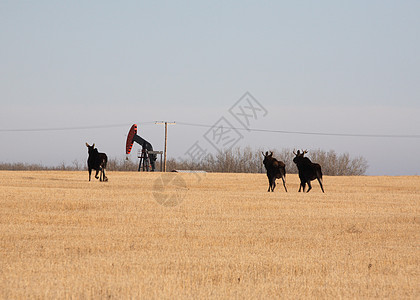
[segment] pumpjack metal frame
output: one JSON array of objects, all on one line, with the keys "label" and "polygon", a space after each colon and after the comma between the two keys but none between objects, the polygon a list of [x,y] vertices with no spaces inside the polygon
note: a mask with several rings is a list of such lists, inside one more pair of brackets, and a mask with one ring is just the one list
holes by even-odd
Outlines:
[{"label": "pumpjack metal frame", "polygon": [[156,155],[160,155],[160,171],[162,172],[163,169],[162,158],[163,151],[159,151],[147,150],[144,146],[143,149],[139,150],[138,151],[139,164],[138,169],[139,173],[142,169],[142,171],[154,171],[155,169],[155,161],[154,157],[156,157]]}]

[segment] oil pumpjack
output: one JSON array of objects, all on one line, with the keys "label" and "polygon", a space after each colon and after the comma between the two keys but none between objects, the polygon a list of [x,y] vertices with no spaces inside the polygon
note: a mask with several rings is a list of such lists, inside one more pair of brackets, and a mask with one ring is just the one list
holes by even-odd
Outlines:
[{"label": "oil pumpjack", "polygon": [[153,146],[147,141],[141,137],[137,133],[137,125],[133,124],[129,131],[127,136],[126,147],[126,155],[130,154],[134,142],[135,142],[142,146],[141,155],[139,152],[138,158],[140,159],[139,164],[138,171],[142,170],[145,171],[155,171],[155,162],[157,158],[157,154],[160,154],[162,157],[162,151],[153,151]]}]

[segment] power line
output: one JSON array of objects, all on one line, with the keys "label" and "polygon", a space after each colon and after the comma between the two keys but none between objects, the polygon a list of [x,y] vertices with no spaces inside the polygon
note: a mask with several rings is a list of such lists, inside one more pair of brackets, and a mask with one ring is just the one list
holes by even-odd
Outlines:
[{"label": "power line", "polygon": [[[420,135],[413,135],[391,134],[365,134],[343,133],[337,133],[315,132],[294,131],[278,130],[260,129],[252,128],[230,127],[225,127],[229,129],[257,132],[266,132],[271,133],[290,134],[309,135],[328,136],[351,137],[359,137],[382,138],[420,138]],[[214,127],[214,125],[201,124],[191,123],[177,122],[178,125],[190,126],[210,128]]]},{"label": "power line", "polygon": [[[420,134],[368,134],[346,133],[317,132],[303,131],[298,131],[276,130],[252,128],[234,127],[225,127],[230,129],[246,131],[253,132],[261,132],[272,133],[287,134],[306,135],[325,136],[348,137],[378,138],[412,138],[416,139],[420,138]],[[0,129],[0,132],[37,132],[60,131],[86,130],[93,129],[102,129],[109,128],[126,127],[132,125],[132,123],[122,123],[118,124],[107,124],[87,126],[59,127],[31,128]],[[193,123],[181,122],[177,122],[178,125],[187,126],[211,128],[215,125]],[[137,124],[146,125],[155,124],[155,121],[151,121],[147,122],[137,122]]]},{"label": "power line", "polygon": [[[132,123],[121,123],[119,124],[110,124],[100,125],[84,126],[62,127],[57,127],[35,128],[30,128],[0,129],[0,132],[37,132],[58,131],[69,131],[78,130],[99,129],[109,128],[126,127],[132,125]],[[142,123],[137,123],[140,124],[145,125],[150,124],[154,124],[154,122],[140,122]]]}]

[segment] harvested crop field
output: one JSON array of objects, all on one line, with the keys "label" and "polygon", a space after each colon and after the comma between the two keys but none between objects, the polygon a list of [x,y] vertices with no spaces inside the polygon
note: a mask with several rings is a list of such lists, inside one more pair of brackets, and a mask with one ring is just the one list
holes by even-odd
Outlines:
[{"label": "harvested crop field", "polygon": [[0,171],[0,200],[1,298],[168,298],[271,298],[275,297],[298,298],[316,297],[329,298],[420,298],[420,215],[420,177],[324,177],[325,195],[315,180],[309,194],[298,193],[298,176],[293,174],[287,176],[288,194],[279,182],[274,193],[267,193],[268,183],[265,174],[215,174],[108,172],[109,182],[88,181],[88,172],[44,171]]}]

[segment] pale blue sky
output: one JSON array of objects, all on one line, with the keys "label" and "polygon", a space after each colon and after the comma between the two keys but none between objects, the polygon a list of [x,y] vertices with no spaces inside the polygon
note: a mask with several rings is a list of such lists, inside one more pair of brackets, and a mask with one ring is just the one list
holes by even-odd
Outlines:
[{"label": "pale blue sky", "polygon": [[[291,131],[368,134],[403,134],[420,135],[420,38],[420,1],[381,1],[66,1],[0,1],[0,130],[27,128],[54,128],[122,124],[127,126],[98,129],[28,132],[0,131],[0,161],[41,163],[51,165],[78,160],[83,163],[88,157],[84,142],[95,142],[99,149],[112,157],[124,157],[125,136],[131,124],[159,120],[208,124],[213,125],[221,116],[229,117],[228,109],[248,90],[269,112],[252,125],[256,128]],[[414,155],[420,151],[420,138],[380,138],[313,136],[273,133],[244,132],[239,145],[269,148],[319,148],[349,153],[353,156],[363,155],[369,162],[368,174],[411,175],[420,173],[420,155]],[[169,128],[169,156],[184,157],[186,150],[197,140],[209,151],[214,151],[203,139],[206,128],[175,125]],[[155,149],[163,149],[163,126],[145,124],[139,126],[140,134],[152,143]]]}]

